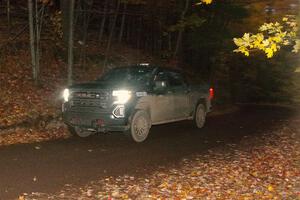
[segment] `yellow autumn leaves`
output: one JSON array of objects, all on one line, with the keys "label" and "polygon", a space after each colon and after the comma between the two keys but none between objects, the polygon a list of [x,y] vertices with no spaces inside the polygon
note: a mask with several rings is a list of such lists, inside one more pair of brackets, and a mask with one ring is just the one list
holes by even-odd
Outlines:
[{"label": "yellow autumn leaves", "polygon": [[[295,16],[289,15],[281,19],[283,20],[281,23],[277,22],[273,23],[265,23],[259,27],[259,32],[256,34],[250,33],[246,33],[240,38],[233,38],[234,42],[238,48],[233,51],[238,52],[244,54],[245,56],[249,56],[251,51],[260,50],[264,52],[268,58],[272,58],[277,51],[283,46],[293,46],[292,52],[298,53],[300,49],[300,39],[297,38],[298,26],[296,21]],[[199,0],[200,2],[196,4],[211,4],[213,0]]]},{"label": "yellow autumn leaves", "polygon": [[212,2],[212,0],[202,0],[200,1],[206,4],[211,4]]},{"label": "yellow autumn leaves", "polygon": [[201,1],[195,4],[197,5],[204,4],[208,4],[207,5],[212,3],[212,0],[199,0]]},{"label": "yellow autumn leaves", "polygon": [[250,33],[246,33],[240,38],[234,38],[234,43],[239,47],[233,51],[238,52],[244,54],[245,56],[249,56],[251,51],[260,50],[264,52],[268,58],[272,58],[277,51],[283,46],[293,45],[293,52],[297,53],[300,48],[300,41],[297,37],[298,26],[297,25],[296,20],[294,16],[288,16],[283,18],[281,23],[278,22],[274,23],[265,23],[259,27],[259,32],[256,34]]}]

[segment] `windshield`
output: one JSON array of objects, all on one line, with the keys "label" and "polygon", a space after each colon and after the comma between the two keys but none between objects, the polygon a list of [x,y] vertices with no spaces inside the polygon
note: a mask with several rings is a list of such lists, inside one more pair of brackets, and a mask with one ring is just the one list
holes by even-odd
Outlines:
[{"label": "windshield", "polygon": [[111,70],[102,76],[99,80],[102,81],[112,82],[116,81],[121,82],[143,82],[147,84],[148,84],[152,76],[153,68],[139,67],[129,67],[131,68],[126,67],[123,68],[116,68]]}]

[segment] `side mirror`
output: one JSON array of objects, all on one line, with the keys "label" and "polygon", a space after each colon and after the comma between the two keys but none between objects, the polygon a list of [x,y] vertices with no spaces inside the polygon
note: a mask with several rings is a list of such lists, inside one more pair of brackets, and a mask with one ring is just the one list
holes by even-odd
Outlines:
[{"label": "side mirror", "polygon": [[160,93],[162,93],[166,91],[167,86],[167,82],[165,81],[155,81],[154,87],[154,91],[156,91]]}]

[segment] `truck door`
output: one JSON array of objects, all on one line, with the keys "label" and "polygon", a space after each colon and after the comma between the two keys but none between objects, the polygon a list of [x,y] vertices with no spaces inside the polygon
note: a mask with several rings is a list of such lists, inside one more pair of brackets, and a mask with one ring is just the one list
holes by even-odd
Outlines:
[{"label": "truck door", "polygon": [[181,73],[175,71],[171,71],[168,73],[168,77],[171,91],[172,91],[174,104],[173,113],[173,118],[178,119],[186,118],[188,117],[190,113],[189,104],[189,94],[188,87]]},{"label": "truck door", "polygon": [[169,82],[168,75],[166,71],[162,70],[157,73],[154,82],[164,82],[164,84],[166,84],[164,89],[162,90],[156,90],[154,85],[153,92],[153,97],[151,105],[151,115],[152,123],[156,124],[161,123],[163,123],[169,121],[173,119],[174,103],[174,95],[170,87]]}]

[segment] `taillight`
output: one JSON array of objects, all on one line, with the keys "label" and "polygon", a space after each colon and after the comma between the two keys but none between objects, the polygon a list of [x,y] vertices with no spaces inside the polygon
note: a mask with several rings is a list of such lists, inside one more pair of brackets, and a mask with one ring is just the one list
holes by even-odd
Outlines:
[{"label": "taillight", "polygon": [[215,89],[211,88],[209,90],[209,98],[211,101],[214,97],[214,90]]}]

